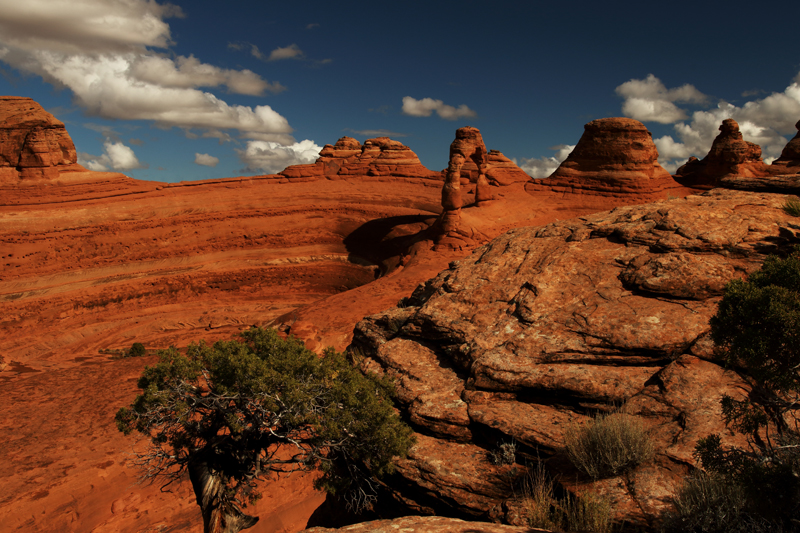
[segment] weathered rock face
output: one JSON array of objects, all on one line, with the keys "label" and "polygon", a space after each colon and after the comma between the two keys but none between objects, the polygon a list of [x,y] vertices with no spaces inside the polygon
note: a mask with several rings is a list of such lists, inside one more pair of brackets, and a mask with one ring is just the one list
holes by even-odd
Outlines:
[{"label": "weathered rock face", "polygon": [[[784,148],[780,157],[772,163],[771,167],[775,167],[773,172],[800,173],[800,131],[794,137]],[[796,128],[800,130],[800,120],[796,124]]]},{"label": "weathered rock face", "polygon": [[440,179],[442,173],[431,171],[421,164],[417,155],[406,146],[387,137],[380,137],[366,140],[363,146],[355,139],[350,137],[341,137],[335,145],[325,145],[315,163],[306,165],[294,165],[286,168],[280,174],[292,180],[315,179],[325,178],[332,179],[353,176],[379,176],[412,177]]},{"label": "weathered rock face", "polygon": [[652,135],[641,122],[627,118],[605,118],[592,121],[585,125],[585,130],[574,150],[551,176],[535,182],[537,188],[545,188],[557,191],[613,196],[638,194],[648,198],[670,188],[678,186],[667,171],[658,164],[658,152],[652,140]]},{"label": "weathered rock face", "polygon": [[766,255],[800,242],[800,224],[780,210],[786,196],[718,189],[697,196],[629,207],[546,225],[513,229],[418,287],[399,307],[365,319],[357,325],[351,348],[362,357],[362,368],[392,375],[399,387],[399,400],[420,437],[409,457],[399,463],[397,483],[406,501],[417,501],[421,507],[509,521],[513,491],[498,480],[513,478],[513,467],[496,467],[488,458],[500,442],[517,442],[519,472],[527,460],[547,457],[567,489],[581,494],[590,485],[563,460],[564,430],[571,424],[583,424],[596,411],[610,411],[624,404],[626,412],[643,418],[656,442],[657,457],[625,478],[606,479],[594,487],[610,497],[620,520],[649,525],[670,502],[684,474],[697,464],[691,454],[699,437],[719,432],[729,444],[745,444],[725,429],[719,404],[723,392],[740,399],[749,390],[743,378],[713,363],[708,324],[726,283],[758,268]]},{"label": "weathered rock face", "polygon": [[77,164],[77,154],[73,143],[62,122],[58,120],[30,98],[7,96],[0,96],[0,181],[43,178],[56,179],[62,170],[85,170]]},{"label": "weathered rock face", "polygon": [[760,146],[743,139],[737,122],[732,119],[725,119],[719,128],[720,133],[715,139],[707,156],[701,160],[692,158],[677,170],[675,179],[681,183],[688,186],[710,189],[718,185],[722,179],[730,176],[753,177],[770,176],[770,168],[762,160]]}]

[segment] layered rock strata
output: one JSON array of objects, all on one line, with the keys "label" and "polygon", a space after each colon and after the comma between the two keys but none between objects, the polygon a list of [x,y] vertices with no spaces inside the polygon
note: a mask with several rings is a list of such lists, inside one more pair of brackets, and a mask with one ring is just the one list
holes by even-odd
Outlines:
[{"label": "layered rock strata", "polygon": [[303,165],[292,165],[279,174],[293,181],[325,178],[330,179],[358,176],[415,177],[421,178],[441,179],[441,173],[432,171],[421,164],[417,155],[408,147],[387,137],[380,137],[366,140],[363,145],[351,137],[342,137],[333,145],[325,145],[315,163]]},{"label": "layered rock strata", "polygon": [[[718,189],[697,196],[629,207],[537,227],[516,228],[504,234],[419,287],[396,308],[364,319],[357,325],[350,350],[360,358],[362,368],[394,377],[401,406],[419,435],[409,457],[398,463],[398,476],[391,484],[413,508],[441,513],[454,513],[515,522],[514,478],[524,472],[526,462],[545,457],[565,488],[578,494],[591,489],[610,497],[618,519],[650,527],[669,504],[684,475],[697,465],[692,453],[699,437],[720,432],[726,444],[745,444],[723,426],[720,404],[722,393],[741,399],[749,389],[742,377],[713,363],[708,323],[727,282],[758,269],[766,254],[788,249],[800,240],[800,225],[781,210],[786,196]],[[592,485],[563,460],[564,430],[574,424],[584,424],[593,414],[623,407],[629,415],[642,417],[657,445],[656,459],[623,478],[611,478]],[[493,465],[490,452],[504,442],[517,442],[517,464],[503,467]]]},{"label": "layered rock strata", "polygon": [[57,179],[62,171],[81,171],[86,169],[77,164],[77,154],[72,140],[67,132],[63,123],[47,112],[31,98],[8,96],[0,96],[0,182],[14,182],[20,179]]},{"label": "layered rock strata", "polygon": [[712,188],[719,185],[720,181],[724,178],[732,176],[747,177],[758,177],[769,176],[771,172],[769,166],[762,161],[760,145],[743,140],[738,123],[732,119],[724,119],[719,128],[720,132],[715,139],[707,156],[700,160],[693,157],[676,171],[675,179],[684,185],[701,188]]},{"label": "layered rock strata", "polygon": [[535,181],[535,188],[570,193],[593,194],[608,196],[629,195],[636,194],[648,199],[668,189],[678,187],[668,172],[659,165],[657,150],[652,140],[652,135],[640,121],[627,118],[604,118],[592,121],[585,125],[585,131],[573,151],[550,177]]}]

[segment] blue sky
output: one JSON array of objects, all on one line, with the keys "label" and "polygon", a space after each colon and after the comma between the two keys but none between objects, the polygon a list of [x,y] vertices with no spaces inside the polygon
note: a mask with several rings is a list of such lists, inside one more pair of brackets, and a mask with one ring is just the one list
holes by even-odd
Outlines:
[{"label": "blue sky", "polygon": [[272,173],[290,164],[314,161],[319,148],[347,134],[361,140],[385,134],[410,146],[429,169],[444,169],[455,129],[468,124],[480,128],[489,149],[499,149],[535,177],[545,177],[569,152],[589,120],[611,116],[630,116],[643,121],[654,135],[664,165],[671,171],[691,155],[704,157],[722,119],[732,117],[739,121],[746,139],[762,144],[765,160],[777,156],[800,118],[800,48],[796,43],[800,4],[795,2],[481,2],[397,2],[368,3],[175,0],[171,4],[147,0],[0,0],[0,94],[31,96],[66,124],[86,167],[121,171],[139,179],[174,181]]}]

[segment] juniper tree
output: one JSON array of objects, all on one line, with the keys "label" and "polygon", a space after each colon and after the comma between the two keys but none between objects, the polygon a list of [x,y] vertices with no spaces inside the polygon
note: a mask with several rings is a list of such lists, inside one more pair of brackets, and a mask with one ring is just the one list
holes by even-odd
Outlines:
[{"label": "juniper tree", "polygon": [[392,471],[392,458],[405,454],[412,442],[412,431],[396,416],[390,401],[392,386],[387,381],[359,372],[338,353],[330,349],[320,357],[304,348],[296,339],[283,340],[272,330],[253,328],[242,333],[242,341],[217,342],[212,346],[201,343],[190,346],[185,356],[173,348],[160,352],[160,363],[145,369],[137,384],[142,391],[129,407],[120,408],[116,416],[117,427],[126,435],[136,430],[149,438],[149,448],[135,457],[144,479],[168,485],[187,473],[202,513],[205,533],[234,533],[253,526],[259,518],[246,515],[241,508],[259,498],[259,479],[262,473],[320,469],[319,487],[344,496],[350,505],[361,509],[375,498],[376,477]]},{"label": "juniper tree", "polygon": [[726,395],[722,398],[722,409],[725,422],[733,429],[747,436],[751,446],[747,449],[722,447],[719,435],[711,435],[699,441],[695,452],[706,470],[746,490],[748,505],[744,512],[786,525],[798,518],[798,497],[800,493],[800,427],[798,421],[800,406],[800,246],[786,258],[771,256],[766,259],[761,269],[753,273],[745,280],[734,280],[727,285],[717,313],[710,320],[712,338],[717,348],[717,357],[729,367],[735,369],[749,382],[751,390],[747,398],[738,400]]}]

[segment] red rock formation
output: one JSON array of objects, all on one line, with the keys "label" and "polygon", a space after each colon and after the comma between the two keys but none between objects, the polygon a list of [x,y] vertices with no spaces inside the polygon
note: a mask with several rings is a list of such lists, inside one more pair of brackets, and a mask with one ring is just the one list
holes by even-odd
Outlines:
[{"label": "red rock formation", "polygon": [[[794,137],[784,148],[780,157],[772,163],[772,173],[784,173],[789,174],[796,173],[800,173],[800,131]],[[796,124],[796,128],[800,130],[800,120]]]},{"label": "red rock formation", "polygon": [[719,127],[720,133],[715,139],[707,156],[701,160],[693,157],[676,171],[675,180],[687,186],[710,189],[718,185],[723,178],[734,176],[747,177],[762,177],[771,175],[770,168],[762,161],[760,145],[743,140],[737,121],[730,119],[725,119]]},{"label": "red rock formation", "polygon": [[626,482],[617,477],[599,482],[593,489],[609,496],[618,519],[645,526],[667,508],[684,475],[695,467],[694,447],[700,437],[717,432],[730,444],[745,445],[744,439],[725,430],[719,401],[723,393],[740,398],[749,390],[743,378],[713,362],[708,320],[714,313],[726,282],[759,268],[766,254],[793,246],[800,234],[791,217],[780,210],[786,196],[719,189],[699,195],[614,210],[536,227],[521,227],[507,232],[418,287],[402,306],[364,319],[356,327],[352,349],[359,349],[365,368],[394,377],[403,411],[421,434],[409,457],[397,464],[406,501],[424,493],[424,502],[439,514],[458,512],[489,519],[511,520],[506,510],[514,507],[489,479],[502,479],[506,471],[490,462],[490,451],[500,442],[516,442],[520,469],[528,458],[541,454],[569,490],[580,494],[589,487],[576,482],[576,471],[559,459],[565,428],[587,420],[595,410],[611,410],[625,402],[627,412],[642,417],[657,442],[656,460],[631,473]]},{"label": "red rock formation", "polygon": [[516,182],[527,182],[533,179],[510,159],[497,150],[490,150],[487,156],[487,162],[489,166],[486,176],[491,184],[501,186],[509,185]]},{"label": "red rock formation", "polygon": [[12,183],[19,179],[57,179],[61,171],[70,170],[86,170],[77,163],[77,157],[74,145],[62,122],[58,120],[30,98],[7,96],[0,96],[0,182]]},{"label": "red rock formation", "polygon": [[611,196],[637,195],[643,199],[649,199],[663,195],[663,191],[679,186],[658,162],[658,152],[652,140],[652,135],[641,122],[627,118],[605,118],[592,121],[585,125],[585,130],[574,150],[552,175],[545,179],[535,180],[533,190],[547,189],[562,192]]},{"label": "red rock formation", "polygon": [[292,181],[324,178],[331,179],[339,179],[343,177],[356,176],[416,177],[420,178],[441,179],[441,174],[428,169],[421,164],[417,155],[408,147],[387,137],[381,137],[366,140],[363,146],[355,139],[350,137],[341,137],[335,145],[325,145],[315,163],[304,165],[293,165],[279,173]]}]

